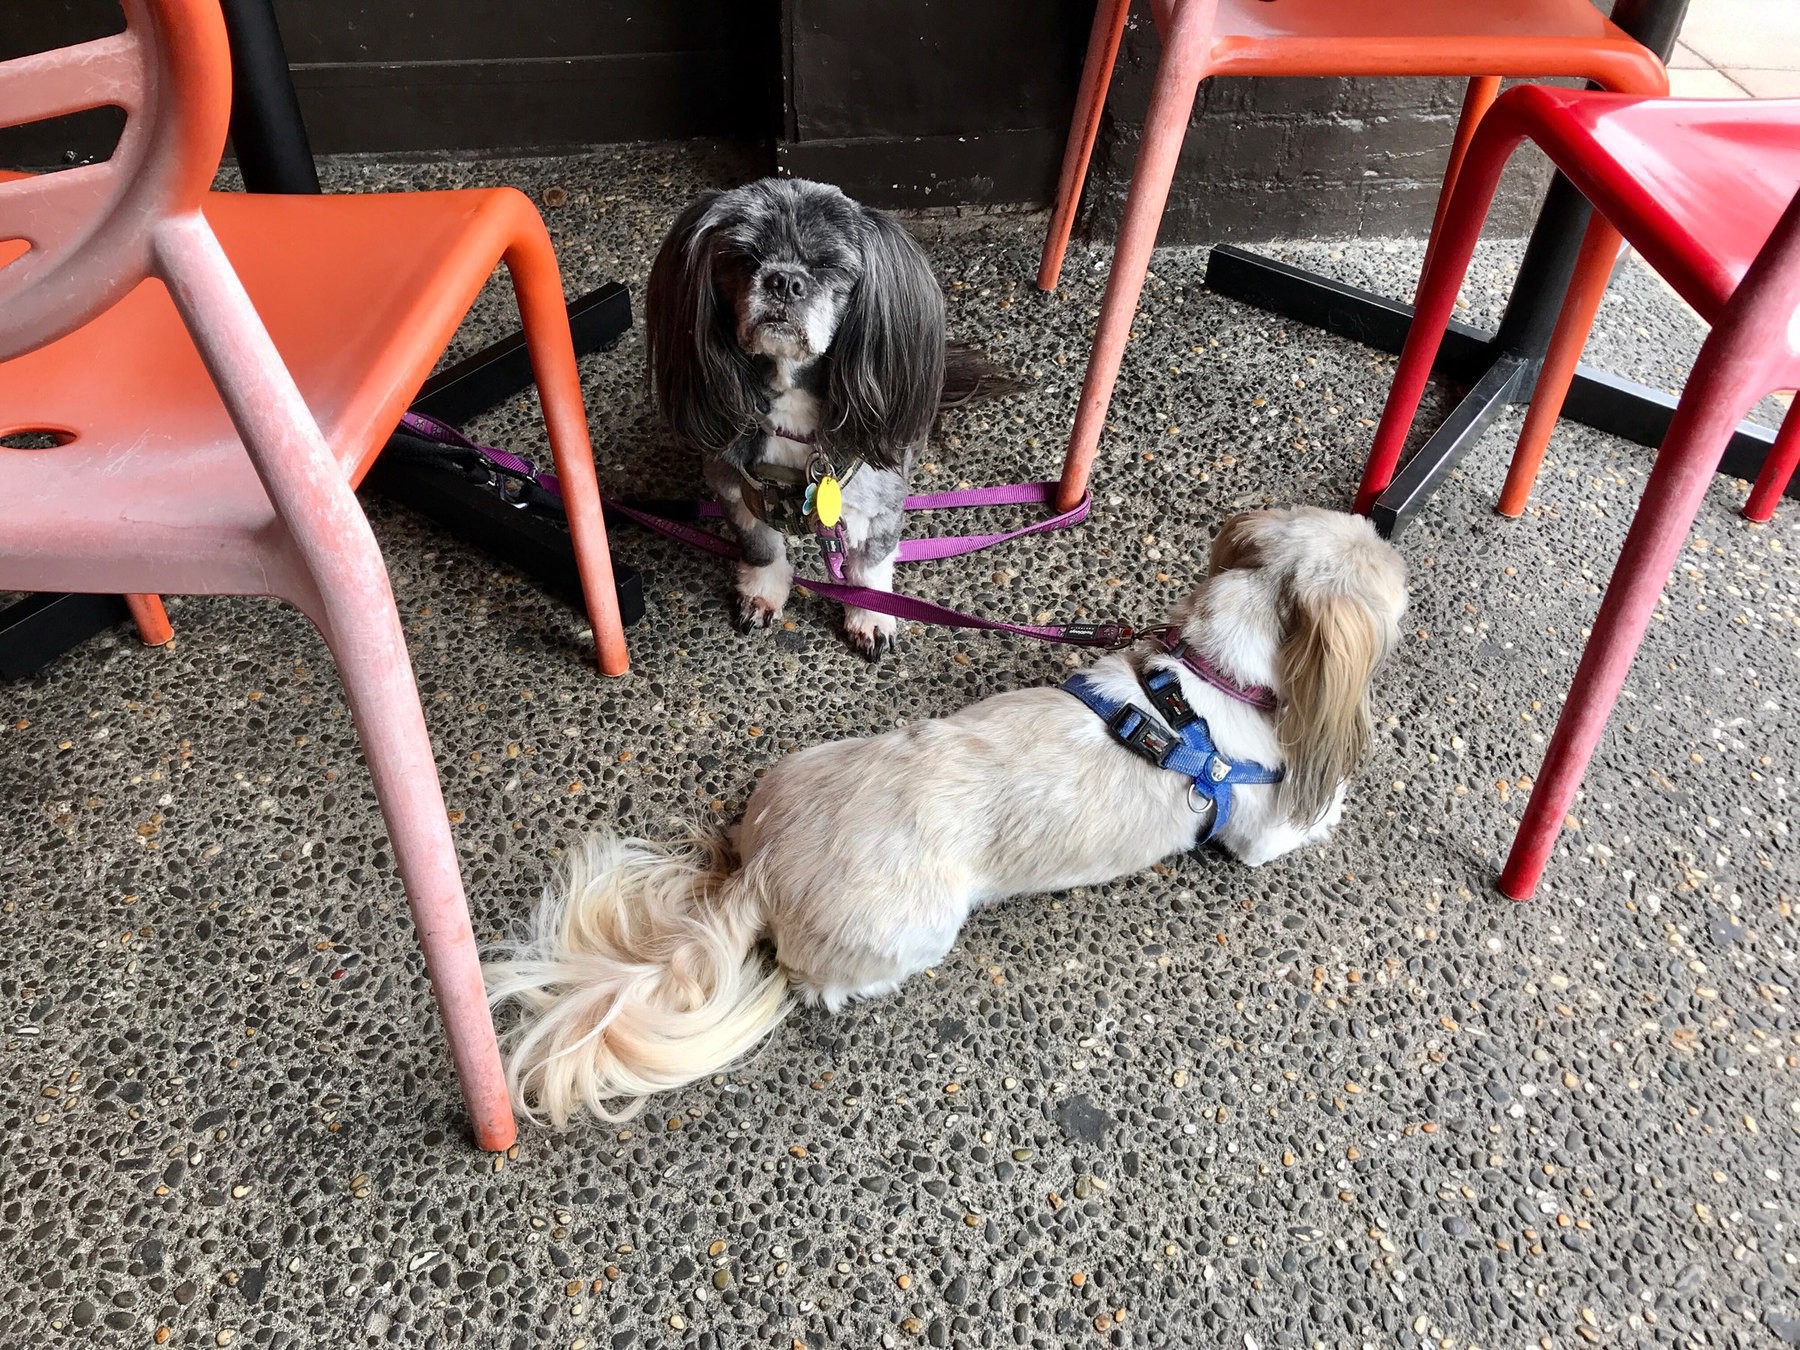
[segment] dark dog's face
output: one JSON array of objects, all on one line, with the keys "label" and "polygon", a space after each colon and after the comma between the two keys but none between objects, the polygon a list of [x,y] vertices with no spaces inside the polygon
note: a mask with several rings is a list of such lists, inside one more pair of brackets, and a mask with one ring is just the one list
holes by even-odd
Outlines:
[{"label": "dark dog's face", "polygon": [[725,294],[735,321],[736,342],[746,354],[802,363],[810,362],[829,350],[863,270],[862,242],[868,230],[862,208],[836,189],[775,180],[721,196],[701,224],[711,232],[716,282]]},{"label": "dark dog's face", "polygon": [[757,428],[770,404],[770,362],[820,366],[821,441],[888,469],[903,463],[907,449],[924,441],[944,386],[944,303],[923,250],[891,216],[862,207],[835,187],[802,180],[766,179],[697,199],[674,224],[653,267],[645,303],[652,379],[662,411],[683,442],[719,454]]}]

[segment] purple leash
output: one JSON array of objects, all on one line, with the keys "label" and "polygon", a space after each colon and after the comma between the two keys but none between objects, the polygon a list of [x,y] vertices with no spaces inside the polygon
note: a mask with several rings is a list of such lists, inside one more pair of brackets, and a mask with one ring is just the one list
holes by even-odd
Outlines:
[{"label": "purple leash", "polygon": [[554,474],[538,471],[530,460],[500,449],[476,444],[455,428],[435,418],[407,411],[402,417],[400,427],[411,434],[440,444],[475,453],[490,465],[509,475],[532,482],[559,500],[561,496],[560,487]]},{"label": "purple leash", "polygon": [[[795,585],[832,600],[907,621],[950,627],[1004,632],[1054,643],[1109,648],[1127,645],[1138,635],[1135,629],[1117,623],[1031,625],[1015,624],[972,615],[923,599],[851,584],[843,579],[842,525],[819,534],[831,580],[796,577]],[[493,469],[532,485],[560,502],[560,486],[554,473],[539,470],[529,459],[496,448],[478,445],[449,425],[429,416],[409,412],[403,416],[400,428],[416,436],[477,455]],[[897,562],[929,561],[969,554],[1023,537],[1065,528],[1087,518],[1092,498],[1086,492],[1074,508],[1028,526],[1001,533],[902,540],[897,553]],[[1042,505],[1052,502],[1058,483],[1038,482],[908,496],[903,509],[911,511],[1011,505]],[[613,501],[607,507],[654,532],[715,556],[736,561],[742,556],[736,543],[697,526],[660,517]],[[722,509],[714,502],[701,502],[697,513],[704,518],[723,518]]]},{"label": "purple leash", "polygon": [[[1062,529],[1082,522],[1089,513],[1092,497],[1086,493],[1073,509],[1010,532],[981,535],[931,537],[901,540],[897,555],[899,563],[924,562],[965,555],[1030,535]],[[1004,485],[906,497],[902,509],[912,511],[1015,505],[1044,505],[1053,500],[1058,483],[1043,482]],[[722,507],[708,500],[699,504],[698,515],[710,519],[723,518]],[[625,511],[628,516],[655,529],[661,528],[640,513]]]}]

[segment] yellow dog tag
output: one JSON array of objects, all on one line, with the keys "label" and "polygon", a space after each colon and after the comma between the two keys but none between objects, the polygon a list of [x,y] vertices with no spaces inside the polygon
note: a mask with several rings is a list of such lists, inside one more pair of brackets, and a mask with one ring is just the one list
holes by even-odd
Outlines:
[{"label": "yellow dog tag", "polygon": [[827,474],[816,484],[814,510],[819,523],[826,528],[833,528],[838,524],[842,514],[842,491],[840,483],[834,476]]}]

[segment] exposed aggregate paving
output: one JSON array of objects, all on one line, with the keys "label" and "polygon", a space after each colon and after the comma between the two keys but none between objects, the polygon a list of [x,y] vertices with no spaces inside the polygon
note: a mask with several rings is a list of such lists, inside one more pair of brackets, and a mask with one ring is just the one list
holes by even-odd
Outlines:
[{"label": "exposed aggregate paving", "polygon": [[[1764,1346],[1800,1343],[1800,1026],[1793,1010],[1800,874],[1791,833],[1800,503],[1758,528],[1735,516],[1745,485],[1717,481],[1537,900],[1515,907],[1490,889],[1649,463],[1645,451],[1563,424],[1526,518],[1492,515],[1513,419],[1486,439],[1403,542],[1414,580],[1409,636],[1380,679],[1378,742],[1333,843],[1254,873],[1209,853],[1083,892],[1019,901],[974,919],[944,966],[877,1005],[792,1017],[751,1064],[663,1101],[630,1129],[530,1127],[507,1158],[472,1151],[397,879],[329,656],[299,615],[262,600],[175,599],[176,647],[154,653],[115,633],[0,695],[0,849],[10,881],[0,899],[0,1345],[662,1347],[1084,1346]],[[647,573],[650,617],[631,634],[633,674],[611,683],[592,672],[579,617],[430,526],[379,502],[372,507],[411,641],[480,936],[488,940],[527,910],[557,849],[594,820],[664,835],[695,814],[735,812],[759,770],[789,747],[945,713],[993,691],[1060,678],[1065,653],[1009,640],[914,629],[873,669],[842,645],[831,606],[800,600],[778,633],[735,634],[721,570],[668,544],[621,531],[615,550]],[[1202,249],[1159,253],[1098,470],[1095,515],[1080,529],[901,574],[917,593],[988,612],[1157,616],[1198,577],[1214,525],[1246,504],[1344,501],[1385,391],[1392,360],[1207,294]],[[921,481],[932,487],[1052,476],[1071,415],[1108,252],[1078,245],[1056,297],[1031,289],[1041,216],[916,220],[950,289],[952,328],[1040,378],[1027,397],[948,418]],[[660,233],[692,190],[743,172],[728,154],[694,146],[471,165],[331,161],[335,189],[518,183],[545,207],[572,291],[618,276],[639,296]],[[582,364],[604,489],[669,493],[697,483],[644,406],[641,330]],[[1678,385],[1700,329],[1664,288],[1629,266],[1604,311],[1595,357],[1657,385]],[[1404,297],[1417,270],[1416,243],[1295,243],[1275,253]],[[1483,251],[1464,317],[1491,321],[1517,246]],[[542,447],[524,400],[470,429],[515,450]],[[505,286],[492,287],[457,343],[465,351],[512,322]]]}]

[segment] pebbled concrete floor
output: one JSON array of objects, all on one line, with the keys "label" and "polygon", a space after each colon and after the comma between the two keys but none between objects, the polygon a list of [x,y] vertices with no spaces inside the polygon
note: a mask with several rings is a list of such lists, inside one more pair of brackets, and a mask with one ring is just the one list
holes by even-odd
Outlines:
[{"label": "pebbled concrete floor", "polygon": [[[1644,451],[1564,425],[1526,519],[1495,518],[1506,430],[1490,434],[1403,542],[1413,570],[1412,634],[1381,677],[1379,741],[1334,843],[1253,874],[1218,856],[1182,857],[1107,887],[1016,903],[975,919],[945,966],[882,1004],[790,1019],[758,1058],[722,1080],[671,1096],[631,1128],[528,1129],[505,1159],[472,1152],[385,841],[327,653],[298,615],[263,601],[176,600],[177,646],[154,653],[115,633],[0,695],[4,955],[0,957],[0,1346],[872,1347],[877,1346],[1466,1347],[1800,1344],[1800,1024],[1794,1011],[1799,871],[1792,835],[1800,508],[1754,528],[1735,517],[1743,484],[1717,482],[1537,901],[1514,907],[1489,889],[1649,463]],[[660,835],[695,814],[735,812],[759,770],[789,747],[947,712],[995,690],[1060,679],[1068,657],[1024,642],[917,630],[877,669],[840,645],[829,605],[798,602],[785,632],[736,635],[715,565],[632,532],[615,544],[650,580],[630,678],[607,683],[587,665],[579,618],[398,509],[375,504],[439,754],[479,933],[493,936],[526,912],[557,849],[599,819]],[[904,574],[916,593],[994,612],[1156,616],[1197,577],[1215,523],[1245,504],[1344,500],[1392,362],[1207,294],[1201,250],[1159,254],[1084,529]],[[946,421],[927,484],[1051,476],[1070,417],[1107,252],[1078,248],[1058,296],[1031,290],[1038,218],[995,216],[916,221],[950,286],[953,329],[1041,378],[1033,394]],[[573,290],[615,276],[640,289],[661,230],[693,189],[743,172],[725,152],[690,147],[475,165],[332,162],[335,189],[517,182],[544,204]],[[604,487],[669,492],[695,484],[644,408],[639,332],[583,365]],[[1679,382],[1699,330],[1666,290],[1627,267],[1594,344],[1603,362],[1661,385]],[[1413,242],[1288,245],[1279,254],[1403,296],[1419,262]],[[1492,318],[1515,246],[1485,253],[1468,295],[1469,318]],[[524,403],[471,429],[520,450],[542,444]],[[465,347],[510,322],[498,285],[465,329]]]}]

